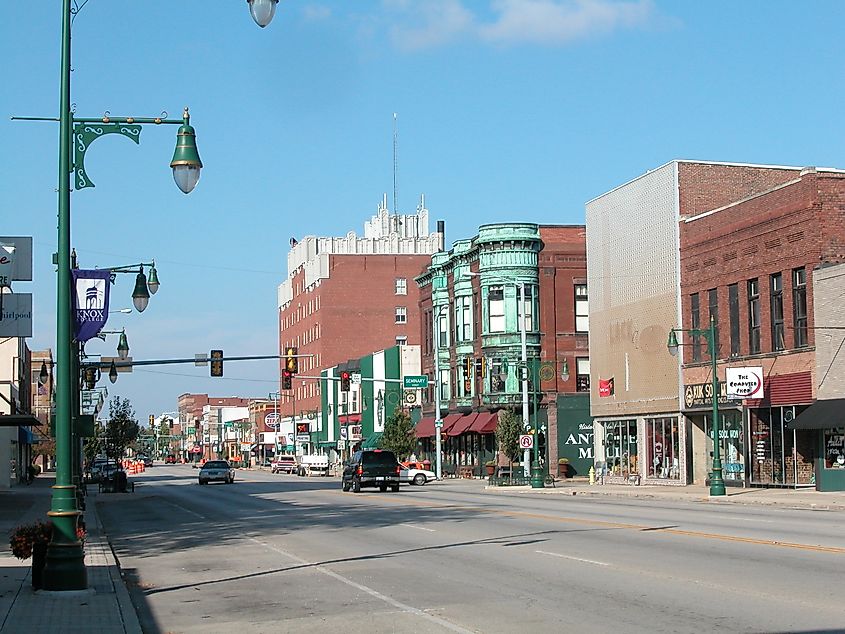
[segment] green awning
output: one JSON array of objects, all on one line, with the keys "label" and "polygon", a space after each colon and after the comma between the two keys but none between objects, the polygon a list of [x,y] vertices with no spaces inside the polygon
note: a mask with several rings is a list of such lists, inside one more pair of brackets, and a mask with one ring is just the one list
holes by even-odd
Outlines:
[{"label": "green awning", "polygon": [[379,448],[379,444],[382,436],[382,432],[377,432],[367,438],[362,444],[361,449],[374,449]]}]

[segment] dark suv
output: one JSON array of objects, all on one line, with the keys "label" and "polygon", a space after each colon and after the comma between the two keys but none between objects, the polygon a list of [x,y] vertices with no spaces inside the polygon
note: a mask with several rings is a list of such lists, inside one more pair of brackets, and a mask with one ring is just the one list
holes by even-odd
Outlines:
[{"label": "dark suv", "polygon": [[360,492],[362,487],[378,487],[383,493],[389,486],[394,493],[399,491],[400,468],[394,452],[375,449],[357,451],[345,465],[342,476],[342,491]]}]

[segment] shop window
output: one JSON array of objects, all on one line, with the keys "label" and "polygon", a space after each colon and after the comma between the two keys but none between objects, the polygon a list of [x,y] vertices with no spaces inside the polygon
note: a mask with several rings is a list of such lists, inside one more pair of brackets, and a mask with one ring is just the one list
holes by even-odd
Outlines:
[{"label": "shop window", "polygon": [[576,392],[590,392],[590,367],[589,358],[576,358]]},{"label": "shop window", "polygon": [[637,430],[636,421],[632,420],[605,422],[605,455],[609,474],[626,478],[638,474],[637,453]]},{"label": "shop window", "polygon": [[826,469],[845,469],[845,428],[841,427],[824,430],[824,463]]},{"label": "shop window", "polygon": [[783,282],[781,273],[770,274],[770,301],[771,323],[772,350],[776,351],[785,349],[784,324],[783,297]]},{"label": "shop window", "polygon": [[679,430],[677,418],[671,417],[646,419],[646,444],[647,476],[651,478],[676,479],[680,478]]},{"label": "shop window", "polygon": [[759,283],[758,279],[754,278],[747,281],[748,309],[749,349],[749,354],[758,354],[761,350],[760,330],[761,326],[760,311],[760,306]]},{"label": "shop window", "polygon": [[740,330],[739,305],[738,284],[730,284],[728,288],[729,322],[730,320],[730,353],[731,357],[740,355]]},{"label": "shop window", "polygon": [[587,284],[579,284],[575,286],[575,329],[577,333],[587,333],[589,328],[589,312]]},{"label": "shop window", "polygon": [[[720,421],[719,438],[720,456],[723,468],[723,480],[728,481],[742,482],[745,478],[745,441],[742,429],[742,418],[740,412],[733,410],[719,411]],[[713,441],[712,415],[704,415],[704,427],[707,438],[707,464],[708,470],[712,465]]]},{"label": "shop window", "polygon": [[[698,292],[690,295],[690,317],[691,329],[696,330],[700,329],[700,298]],[[692,334],[692,361],[697,362],[702,360],[701,349],[701,340],[698,335]]]},{"label": "shop window", "polygon": [[501,286],[491,286],[488,291],[488,298],[489,332],[505,332],[504,292],[504,288]]},{"label": "shop window", "polygon": [[806,271],[804,267],[792,270],[793,296],[793,325],[794,347],[797,348],[808,346],[807,301]]}]

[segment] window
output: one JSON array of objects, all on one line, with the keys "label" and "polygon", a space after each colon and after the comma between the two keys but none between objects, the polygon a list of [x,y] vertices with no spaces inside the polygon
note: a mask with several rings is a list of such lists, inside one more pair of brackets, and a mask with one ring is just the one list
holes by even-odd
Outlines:
[{"label": "window", "polygon": [[667,479],[679,479],[680,475],[679,450],[679,435],[678,422],[676,418],[666,417],[664,418],[649,418],[645,420],[646,428],[646,461],[647,477]]},{"label": "window", "polygon": [[[700,300],[698,292],[690,295],[691,329],[700,329]],[[692,352],[692,361],[694,362],[701,361],[701,343],[699,335],[693,335]]]},{"label": "window", "polygon": [[400,335],[395,337],[395,341],[396,345],[400,345],[402,346],[407,345],[407,336],[404,335]]},{"label": "window", "polygon": [[424,328],[424,353],[427,355],[431,354],[433,349],[433,311],[425,311]]},{"label": "window", "polygon": [[438,317],[438,347],[441,349],[445,349],[449,347],[448,324],[448,311],[444,310]]},{"label": "window", "polygon": [[524,294],[524,300],[522,309],[522,313],[524,320],[524,327],[526,331],[533,331],[538,329],[535,324],[534,320],[535,312],[533,308],[534,304],[534,286],[522,285],[522,291]]},{"label": "window", "polygon": [[407,311],[406,307],[396,307],[395,312],[395,323],[399,324],[403,324],[407,322]]},{"label": "window", "polygon": [[732,284],[728,286],[729,321],[730,319],[730,356],[738,356],[740,352],[740,336],[739,313],[739,307],[738,284]]},{"label": "window", "polygon": [[609,474],[626,478],[630,475],[639,473],[637,461],[637,424],[635,420],[621,420],[619,421],[609,421],[604,424],[605,436],[604,440],[606,461]]},{"label": "window", "polygon": [[456,342],[469,342],[473,340],[472,325],[472,296],[455,297],[455,338]]},{"label": "window", "polygon": [[590,392],[590,367],[589,358],[576,358],[576,392]]},{"label": "window", "polygon": [[718,359],[719,355],[719,333],[718,326],[719,322],[718,315],[718,293],[716,288],[708,290],[708,301],[709,315],[716,327],[715,334],[715,339],[713,347],[715,355]]},{"label": "window", "polygon": [[444,369],[440,369],[439,385],[440,391],[440,398],[441,402],[448,401],[450,397],[450,371],[448,367]]},{"label": "window", "polygon": [[395,278],[395,295],[407,295],[407,278]]},{"label": "window", "polygon": [[501,358],[491,358],[489,365],[489,369],[488,373],[490,382],[490,393],[500,393],[505,391],[506,387],[506,374],[504,371],[504,360]]},{"label": "window", "polygon": [[757,354],[761,351],[760,330],[760,307],[759,284],[758,279],[754,278],[747,281],[748,301],[749,354]]},{"label": "window", "polygon": [[808,346],[808,340],[807,333],[808,329],[807,322],[807,304],[806,271],[804,267],[792,270],[793,317],[794,347],[799,348]]},{"label": "window", "polygon": [[845,469],[845,428],[838,428],[824,429],[824,464],[826,469]]},{"label": "window", "polygon": [[783,302],[783,282],[781,273],[775,273],[770,276],[770,300],[771,322],[772,350],[776,351],[785,349]]},{"label": "window", "polygon": [[502,286],[491,286],[488,291],[489,332],[504,332],[505,328],[504,295],[504,290]]},{"label": "window", "polygon": [[584,333],[588,332],[589,318],[588,297],[586,284],[575,285],[575,332]]}]

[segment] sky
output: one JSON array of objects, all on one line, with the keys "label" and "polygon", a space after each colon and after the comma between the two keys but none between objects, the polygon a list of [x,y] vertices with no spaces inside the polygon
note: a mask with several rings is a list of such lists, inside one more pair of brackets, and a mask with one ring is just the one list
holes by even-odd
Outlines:
[{"label": "sky", "polygon": [[[800,166],[845,167],[842,62],[845,57],[845,2],[836,1],[490,0],[281,0],[272,24],[262,30],[253,23],[244,0],[144,0],[80,0],[73,28],[72,99],[79,117],[179,115],[189,105],[204,168],[197,188],[187,197],[176,188],[169,169],[177,126],[144,127],[138,145],[117,134],[97,140],[86,155],[86,172],[97,186],[72,193],[72,241],[83,269],[156,262],[161,286],[144,313],[111,314],[106,330],[126,330],[133,359],[189,358],[219,348],[228,356],[277,354],[278,346],[276,289],[286,273],[290,237],[359,233],[385,193],[394,209],[394,112],[397,116],[397,211],[412,214],[424,193],[432,221],[446,221],[446,243],[476,235],[480,224],[513,221],[583,225],[585,202],[675,158]],[[13,291],[33,293],[33,350],[55,347],[56,276],[50,255],[56,251],[58,123],[10,121],[11,116],[58,117],[61,3],[6,2],[0,4],[0,236],[33,236],[34,281],[14,283]],[[139,419],[176,410],[179,393],[265,398],[278,387],[276,361],[226,362],[223,378],[209,378],[209,369],[189,365],[141,366],[107,387],[110,395],[129,399]],[[111,290],[112,309],[130,307],[134,276],[120,275]],[[88,343],[86,352],[114,356],[117,337]]]}]

